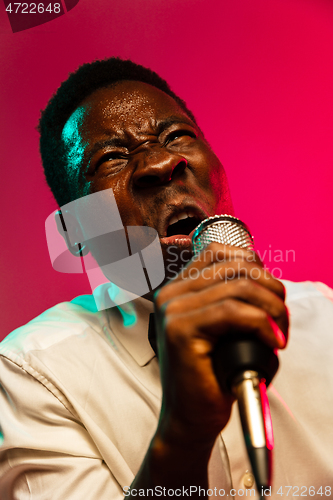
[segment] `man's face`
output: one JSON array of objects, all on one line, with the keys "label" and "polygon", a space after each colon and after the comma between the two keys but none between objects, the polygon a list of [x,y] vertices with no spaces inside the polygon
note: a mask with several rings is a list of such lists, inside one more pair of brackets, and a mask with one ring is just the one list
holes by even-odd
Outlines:
[{"label": "man's face", "polygon": [[79,151],[80,167],[86,181],[90,183],[90,193],[112,188],[124,226],[140,225],[153,227],[158,232],[166,265],[172,248],[172,263],[178,255],[177,265],[179,270],[186,254],[191,255],[191,234],[200,221],[212,215],[225,213],[233,215],[233,210],[226,175],[220,162],[211,149],[199,128],[170,96],[150,85],[135,81],[121,81],[111,88],[98,89],[81,103],[80,107],[71,115],[63,130],[63,139],[67,145],[69,170],[77,168]]}]

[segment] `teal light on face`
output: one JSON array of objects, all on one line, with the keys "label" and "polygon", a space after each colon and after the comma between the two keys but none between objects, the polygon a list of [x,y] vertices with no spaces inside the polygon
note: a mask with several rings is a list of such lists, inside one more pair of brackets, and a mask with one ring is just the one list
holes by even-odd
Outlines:
[{"label": "teal light on face", "polygon": [[[78,194],[77,189],[79,185],[79,179],[82,163],[84,156],[85,148],[87,144],[83,142],[80,132],[80,128],[83,122],[86,110],[84,107],[78,107],[67,121],[62,132],[62,138],[66,147],[68,162],[68,170],[69,184],[72,190],[71,195],[72,199],[76,199]],[[84,187],[84,191],[82,195],[88,194],[89,192],[90,183],[87,182]]]}]

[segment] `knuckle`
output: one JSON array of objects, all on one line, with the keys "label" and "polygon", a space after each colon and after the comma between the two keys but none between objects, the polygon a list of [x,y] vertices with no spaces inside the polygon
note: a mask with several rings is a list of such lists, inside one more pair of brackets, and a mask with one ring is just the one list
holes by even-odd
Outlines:
[{"label": "knuckle", "polygon": [[177,303],[173,302],[175,301],[170,301],[166,303],[165,304],[163,310],[164,316],[168,318],[177,313]]},{"label": "knuckle", "polygon": [[205,249],[203,253],[204,261],[223,261],[225,258],[225,247],[226,246],[221,243],[215,242],[211,242]]},{"label": "knuckle", "polygon": [[274,291],[275,293],[280,299],[282,303],[283,304],[284,304],[286,296],[285,289],[282,283],[274,278],[274,283],[275,287]]},{"label": "knuckle", "polygon": [[286,306],[284,306],[283,310],[277,320],[280,323],[282,331],[283,331],[286,333],[288,332],[289,326],[289,314],[288,310]]},{"label": "knuckle", "polygon": [[154,296],[154,300],[155,304],[158,309],[162,308],[167,299],[167,292],[166,287],[164,287],[155,292]]},{"label": "knuckle", "polygon": [[225,245],[224,245],[221,243],[215,242],[211,242],[206,248],[213,251],[219,251],[224,249]]},{"label": "knuckle", "polygon": [[239,280],[235,281],[236,290],[241,296],[245,296],[246,297],[249,295],[253,288],[253,283],[244,276],[241,275],[238,279]]},{"label": "knuckle", "polygon": [[256,314],[256,324],[258,329],[262,330],[266,330],[267,328],[271,328],[271,326],[268,319],[267,313],[265,310],[261,309],[257,309]]},{"label": "knuckle", "polygon": [[285,287],[282,282],[275,277],[270,273],[268,273],[268,278],[274,285],[274,292],[280,297],[282,301],[284,301],[286,296],[286,292]]},{"label": "knuckle", "polygon": [[175,316],[171,315],[167,315],[166,321],[165,324],[165,331],[167,335],[174,334],[178,332],[179,328],[179,323],[180,322],[176,321]]},{"label": "knuckle", "polygon": [[272,318],[276,321],[282,319],[288,315],[285,304],[284,303],[278,295],[274,294],[268,305],[269,307],[269,313]]},{"label": "knuckle", "polygon": [[263,263],[260,257],[256,252],[249,250],[247,251],[248,255],[247,259],[250,263],[251,262],[255,263],[262,268],[263,267]]},{"label": "knuckle", "polygon": [[157,303],[158,302],[161,289],[159,289],[155,291],[153,295],[153,297],[154,303]]},{"label": "knuckle", "polygon": [[281,300],[277,303],[276,308],[276,317],[279,318],[286,318],[288,321],[288,312],[286,307],[283,301]]},{"label": "knuckle", "polygon": [[283,301],[285,300],[286,296],[286,290],[284,285],[281,281],[277,280],[276,280],[280,287],[280,295]]},{"label": "knuckle", "polygon": [[237,281],[237,285],[241,291],[248,292],[252,291],[253,287],[256,286],[253,282],[254,281],[249,280],[246,275],[240,275]]},{"label": "knuckle", "polygon": [[224,318],[226,318],[238,314],[239,310],[240,304],[238,300],[232,297],[231,297],[224,300],[223,301],[219,308],[220,315]]}]

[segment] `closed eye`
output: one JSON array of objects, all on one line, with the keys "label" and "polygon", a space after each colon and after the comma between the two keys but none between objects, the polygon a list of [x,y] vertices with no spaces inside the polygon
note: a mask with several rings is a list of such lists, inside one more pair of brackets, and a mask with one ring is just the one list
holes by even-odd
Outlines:
[{"label": "closed eye", "polygon": [[123,153],[125,152],[112,151],[114,152],[109,152],[103,155],[98,161],[96,167],[97,168],[102,164],[106,162],[114,161],[119,160],[126,160],[127,158],[127,156]]},{"label": "closed eye", "polygon": [[167,145],[176,140],[184,138],[186,141],[186,138],[192,138],[190,139],[196,138],[196,134],[193,132],[186,129],[182,130],[177,130],[170,133],[167,138],[166,143]]}]

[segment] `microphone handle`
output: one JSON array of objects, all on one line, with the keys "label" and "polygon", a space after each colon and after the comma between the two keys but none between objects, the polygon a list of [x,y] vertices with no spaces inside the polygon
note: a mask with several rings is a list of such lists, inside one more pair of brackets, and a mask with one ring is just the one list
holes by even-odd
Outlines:
[{"label": "microphone handle", "polygon": [[279,365],[278,358],[273,350],[253,336],[240,335],[226,335],[220,338],[212,356],[214,369],[218,382],[223,390],[228,390],[236,396],[237,400],[244,438],[250,462],[259,493],[271,485],[272,469],[272,454],[274,443],[269,405],[266,390],[277,370]]},{"label": "microphone handle", "polygon": [[[270,412],[266,389],[277,371],[279,364],[278,358],[274,350],[252,335],[228,335],[220,336],[212,357],[213,365],[216,376],[222,390],[230,390],[237,398],[244,438],[249,458],[259,493],[271,485],[272,467],[272,452],[274,444]],[[246,225],[237,218],[227,215],[221,215],[208,218],[199,224],[192,237],[194,253],[197,254],[213,241],[238,247],[253,250],[253,239]]]}]

